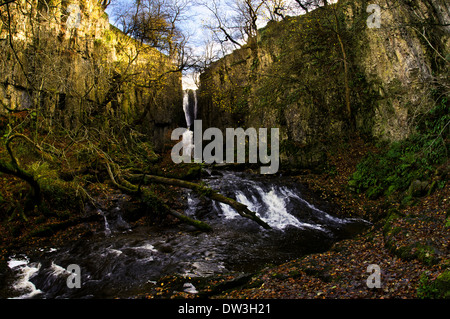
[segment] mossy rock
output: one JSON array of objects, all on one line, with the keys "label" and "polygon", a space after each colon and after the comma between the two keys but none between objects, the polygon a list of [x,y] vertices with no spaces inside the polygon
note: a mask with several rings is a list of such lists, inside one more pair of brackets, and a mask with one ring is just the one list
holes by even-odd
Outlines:
[{"label": "mossy rock", "polygon": [[431,280],[427,274],[428,273],[423,273],[420,278],[419,286],[417,288],[417,296],[422,299],[450,299],[450,270],[447,269],[442,273],[434,280]]},{"label": "mossy rock", "polygon": [[415,252],[414,256],[419,260],[425,264],[429,265],[433,265],[439,263],[440,259],[437,255],[435,248],[431,246],[427,245],[420,244],[416,244],[415,247]]},{"label": "mossy rock", "polygon": [[383,233],[386,239],[386,237],[388,237],[392,236],[393,227],[393,223],[394,221],[399,219],[402,217],[397,210],[394,209],[389,211],[384,225],[383,228]]},{"label": "mossy rock", "polygon": [[450,270],[446,270],[436,278],[435,284],[438,291],[439,297],[446,299],[450,299]]},{"label": "mossy rock", "polygon": [[429,183],[425,181],[423,182],[419,180],[414,180],[410,185],[409,190],[408,188],[407,195],[410,196],[415,197],[419,197],[425,195],[427,192],[427,190]]}]

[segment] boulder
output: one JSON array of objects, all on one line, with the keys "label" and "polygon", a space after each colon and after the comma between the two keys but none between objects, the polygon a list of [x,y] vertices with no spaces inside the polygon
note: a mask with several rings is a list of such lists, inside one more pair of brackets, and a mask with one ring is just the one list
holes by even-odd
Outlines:
[{"label": "boulder", "polygon": [[424,195],[427,193],[427,189],[429,184],[427,181],[414,180],[410,185],[410,186],[407,192],[407,195],[415,197],[419,197]]}]

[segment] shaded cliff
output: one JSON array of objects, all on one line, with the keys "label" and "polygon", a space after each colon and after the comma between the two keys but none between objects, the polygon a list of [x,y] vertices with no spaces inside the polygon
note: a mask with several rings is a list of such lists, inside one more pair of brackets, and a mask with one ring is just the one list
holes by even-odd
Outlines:
[{"label": "shaded cliff", "polygon": [[[181,73],[172,72],[176,67],[169,58],[155,49],[141,44],[127,36],[109,23],[107,15],[99,2],[92,0],[78,0],[55,3],[48,1],[27,1],[20,0],[2,7],[0,30],[0,100],[5,107],[14,110],[34,109],[50,124],[73,130],[85,125],[120,127],[129,125],[141,127],[140,131],[148,134],[156,148],[161,148],[168,135],[169,130],[182,124],[183,114],[180,106],[182,96]],[[0,112],[7,111],[2,107]]]},{"label": "shaded cliff", "polygon": [[[384,0],[369,2],[379,4],[381,11],[381,28],[368,28],[367,21],[370,14],[366,12],[369,1],[341,1],[336,5],[318,9],[300,17],[289,17],[280,22],[273,22],[259,32],[258,37],[242,48],[214,63],[202,73],[199,94],[199,117],[205,121],[206,125],[220,128],[241,126],[246,127],[281,127],[282,162],[305,167],[324,163],[326,149],[356,132],[366,136],[389,141],[401,140],[413,133],[415,119],[435,105],[434,98],[448,87],[445,79],[448,75],[450,38],[449,24],[450,18],[448,5],[443,1],[399,1],[395,6]],[[349,103],[347,108],[347,91]]]}]

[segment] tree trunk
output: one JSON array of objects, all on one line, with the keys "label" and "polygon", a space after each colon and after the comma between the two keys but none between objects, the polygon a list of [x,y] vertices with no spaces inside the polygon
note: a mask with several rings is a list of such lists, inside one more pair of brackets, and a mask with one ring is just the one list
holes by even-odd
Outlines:
[{"label": "tree trunk", "polygon": [[14,139],[18,138],[22,138],[34,145],[38,150],[42,152],[42,150],[39,146],[26,136],[22,134],[15,134],[10,136],[6,142],[6,147],[9,155],[11,159],[11,163],[6,163],[0,160],[0,172],[18,177],[28,183],[31,187],[31,204],[33,205],[33,209],[35,205],[40,205],[42,201],[41,189],[39,184],[36,180],[33,175],[20,168],[18,161],[15,157],[12,150],[11,145]]},{"label": "tree trunk", "polygon": [[210,199],[218,201],[226,204],[230,206],[234,209],[243,217],[253,220],[261,226],[266,229],[272,229],[269,225],[258,217],[255,212],[249,210],[247,206],[232,199],[224,196],[210,188],[195,183],[189,182],[182,180],[157,176],[149,175],[133,175],[135,174],[126,176],[132,181],[137,182],[141,182],[145,184],[151,183],[155,183],[176,186],[190,189],[196,192],[197,194],[209,197]]},{"label": "tree trunk", "polygon": [[[145,190],[141,190],[140,186],[133,185],[127,181],[122,179],[118,176],[120,179],[120,183],[116,180],[109,164],[106,164],[107,170],[111,180],[115,186],[126,193],[131,194],[142,194],[143,198],[154,197],[154,195]],[[202,231],[210,231],[213,229],[206,223],[193,219],[174,210],[169,207],[157,199],[156,199],[164,208],[166,212],[180,220],[193,226]],[[140,181],[141,183],[142,177],[139,181],[139,185],[141,185]]]},{"label": "tree trunk", "polygon": [[31,187],[32,191],[31,190],[32,203],[36,205],[40,204],[42,199],[40,186],[33,176],[27,172],[16,166],[0,161],[0,172],[6,174],[12,175],[21,179],[28,183]]}]

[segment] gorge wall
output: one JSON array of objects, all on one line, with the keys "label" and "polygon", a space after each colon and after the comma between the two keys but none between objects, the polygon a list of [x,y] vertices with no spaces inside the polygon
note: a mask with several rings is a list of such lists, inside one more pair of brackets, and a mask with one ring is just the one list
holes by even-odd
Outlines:
[{"label": "gorge wall", "polygon": [[42,114],[48,122],[73,130],[87,123],[119,127],[127,125],[140,126],[140,131],[147,133],[157,149],[161,149],[169,134],[170,130],[183,124],[181,72],[169,72],[177,67],[166,55],[151,47],[138,43],[110,24],[108,17],[99,0],[74,0],[58,2],[47,0],[18,0],[1,7],[0,36],[0,102],[4,107],[0,107],[0,111],[32,109]]},{"label": "gorge wall", "polygon": [[[272,22],[259,31],[258,36],[246,45],[214,63],[201,74],[199,93],[199,117],[209,126],[221,128],[232,127],[280,127],[281,163],[309,167],[324,163],[326,151],[329,147],[356,132],[368,137],[390,141],[402,140],[414,131],[414,119],[434,106],[434,94],[440,90],[439,81],[448,76],[450,56],[450,5],[442,0],[392,1],[381,0],[369,1],[359,0],[355,1],[340,1],[338,5],[317,9],[300,17],[288,17],[280,22]],[[368,28],[367,19],[370,13],[365,12],[369,4],[378,4],[381,9],[381,28]],[[346,107],[346,85],[349,89],[350,113]],[[346,74],[344,66],[344,51],[348,69]]]}]

